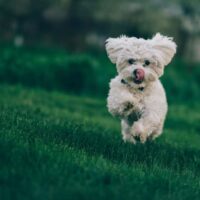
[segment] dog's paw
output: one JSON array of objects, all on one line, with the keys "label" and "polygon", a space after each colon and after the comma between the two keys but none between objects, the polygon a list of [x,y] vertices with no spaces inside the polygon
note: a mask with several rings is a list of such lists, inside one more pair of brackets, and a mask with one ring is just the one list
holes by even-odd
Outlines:
[{"label": "dog's paw", "polygon": [[124,134],[123,136],[123,140],[125,143],[130,142],[128,143],[136,144],[136,141],[134,137],[132,136],[134,135],[128,134]]},{"label": "dog's paw", "polygon": [[133,104],[131,102],[127,102],[125,103],[124,104],[124,110],[125,112],[133,108]]},{"label": "dog's paw", "polygon": [[130,102],[126,102],[122,104],[121,108],[121,112],[126,116],[128,116],[132,111],[134,107],[132,103]]},{"label": "dog's paw", "polygon": [[134,138],[135,136],[135,140],[142,142],[140,143],[145,143],[147,139],[148,136],[144,129],[143,125],[139,122],[136,122],[133,124],[132,131],[131,131]]}]

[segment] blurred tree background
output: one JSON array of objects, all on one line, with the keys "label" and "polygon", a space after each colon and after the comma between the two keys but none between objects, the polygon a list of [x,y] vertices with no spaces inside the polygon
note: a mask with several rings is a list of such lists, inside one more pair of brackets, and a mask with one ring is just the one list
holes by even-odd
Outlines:
[{"label": "blurred tree background", "polygon": [[181,56],[185,56],[191,61],[198,61],[200,57],[200,4],[198,0],[170,0],[166,1],[162,0],[124,0],[123,2],[119,0],[112,0],[108,1],[104,0],[56,0],[58,1],[48,0],[35,1],[33,0],[0,0],[0,32],[2,41],[12,41],[19,42],[20,38],[27,44],[34,44],[39,40],[41,44],[48,45],[59,45],[65,47],[69,50],[75,51],[86,50],[102,50],[104,42],[107,37],[123,34],[132,35],[145,38],[150,37],[157,32],[161,32],[174,37],[179,47],[178,51]]}]

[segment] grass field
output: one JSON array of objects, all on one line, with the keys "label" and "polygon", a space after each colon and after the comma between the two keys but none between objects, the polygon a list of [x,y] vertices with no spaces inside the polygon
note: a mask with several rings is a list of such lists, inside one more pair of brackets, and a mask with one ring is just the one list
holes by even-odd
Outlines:
[{"label": "grass field", "polygon": [[199,102],[192,101],[184,104],[174,103],[169,106],[169,111],[163,135],[154,142],[143,145],[124,144],[121,139],[119,121],[111,117],[107,112],[105,98],[101,99],[69,95],[54,91],[48,92],[41,89],[28,89],[23,86],[0,85],[0,189],[0,199],[5,200],[12,199],[19,200],[35,199],[39,200],[50,199],[120,199],[163,199],[177,200],[192,199],[200,199],[200,123]]}]

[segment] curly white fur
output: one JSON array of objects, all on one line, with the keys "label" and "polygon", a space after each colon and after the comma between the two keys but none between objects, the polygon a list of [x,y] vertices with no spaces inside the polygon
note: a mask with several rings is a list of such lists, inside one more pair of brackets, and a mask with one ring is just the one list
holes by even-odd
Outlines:
[{"label": "curly white fur", "polygon": [[[108,110],[113,116],[117,116],[121,118],[122,133],[124,141],[128,141],[136,144],[136,138],[140,138],[140,142],[144,143],[148,138],[153,139],[160,135],[162,132],[164,122],[167,111],[167,102],[164,89],[159,79],[163,74],[164,68],[171,60],[176,52],[176,45],[173,41],[173,39],[157,33],[153,38],[147,40],[140,38],[122,36],[118,38],[109,38],[106,42],[106,51],[112,63],[116,64],[118,74],[110,83],[110,89],[107,101]],[[139,83],[136,79],[138,78],[135,72],[138,70],[142,71],[139,77]]]}]

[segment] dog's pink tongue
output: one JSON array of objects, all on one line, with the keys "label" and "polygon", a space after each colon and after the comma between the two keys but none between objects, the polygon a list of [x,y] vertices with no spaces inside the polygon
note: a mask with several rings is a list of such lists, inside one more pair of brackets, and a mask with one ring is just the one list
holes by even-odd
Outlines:
[{"label": "dog's pink tongue", "polygon": [[142,81],[144,78],[144,70],[140,69],[137,69],[136,74],[135,80],[136,79],[138,81]]}]

